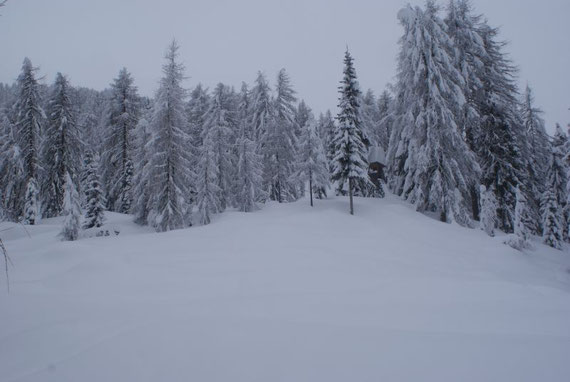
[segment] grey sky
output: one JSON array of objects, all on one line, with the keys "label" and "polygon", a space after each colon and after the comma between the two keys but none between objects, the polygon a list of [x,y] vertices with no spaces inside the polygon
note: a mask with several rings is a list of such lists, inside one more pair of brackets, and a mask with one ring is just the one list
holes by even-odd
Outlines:
[{"label": "grey sky", "polygon": [[[181,45],[181,56],[187,68],[187,86],[192,87],[199,81],[212,88],[219,81],[238,87],[242,80],[252,83],[258,70],[263,70],[273,84],[277,71],[283,66],[289,71],[298,94],[317,112],[336,107],[336,88],[341,76],[343,52],[347,43],[353,53],[361,85],[364,89],[370,87],[378,94],[394,78],[396,67],[397,41],[402,32],[396,18],[397,11],[408,2],[404,0],[295,0],[283,1],[261,0],[195,0],[191,1],[173,0],[9,0],[0,17],[0,82],[11,82],[17,77],[23,58],[28,55],[50,82],[58,70],[67,74],[74,84],[103,90],[124,65],[133,73],[141,93],[152,96],[161,73],[162,56],[170,40],[175,37]],[[535,90],[537,104],[544,109],[549,131],[553,131],[553,123],[560,122],[564,127],[570,120],[570,48],[568,24],[570,0],[472,0],[476,10],[486,15],[492,25],[502,27],[502,37],[510,42],[508,51],[520,68],[521,87],[528,81]],[[424,1],[409,1],[414,5]]]}]

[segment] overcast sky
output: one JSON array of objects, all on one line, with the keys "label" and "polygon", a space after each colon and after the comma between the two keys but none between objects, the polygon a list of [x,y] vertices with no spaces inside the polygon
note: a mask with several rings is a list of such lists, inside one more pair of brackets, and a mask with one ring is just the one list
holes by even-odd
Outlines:
[{"label": "overcast sky", "polygon": [[[258,70],[263,70],[273,84],[277,70],[284,66],[290,74],[299,97],[304,99],[317,112],[336,107],[336,88],[341,76],[343,52],[347,43],[353,54],[362,89],[371,88],[378,94],[394,79],[396,67],[397,41],[402,32],[395,15],[407,0],[187,0],[10,0],[0,13],[0,82],[12,82],[17,77],[24,57],[28,55],[48,82],[52,81],[57,70],[67,74],[74,84],[99,89],[107,87],[123,65],[131,71],[142,94],[152,95],[160,78],[163,54],[170,40],[175,37],[181,46],[181,57],[187,68],[187,87],[194,87],[199,81],[212,88],[219,81],[238,87],[242,80],[252,84]],[[549,132],[556,121],[565,126],[570,120],[570,55],[569,0],[472,0],[477,12],[484,13],[492,25],[501,26],[503,39],[510,41],[508,51],[520,69],[521,87],[528,81],[535,90],[537,104],[544,109]],[[423,6],[424,1],[409,1]]]}]

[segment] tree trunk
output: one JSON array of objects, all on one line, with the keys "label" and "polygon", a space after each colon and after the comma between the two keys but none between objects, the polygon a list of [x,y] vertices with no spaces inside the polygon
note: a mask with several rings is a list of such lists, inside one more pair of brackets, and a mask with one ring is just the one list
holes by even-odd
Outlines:
[{"label": "tree trunk", "polygon": [[312,208],[313,206],[313,194],[312,177],[312,171],[310,171],[309,174],[309,179],[310,197],[310,204]]},{"label": "tree trunk", "polygon": [[354,215],[353,198],[353,191],[352,182],[352,178],[349,178],[349,191],[350,209],[350,214],[353,215]]}]

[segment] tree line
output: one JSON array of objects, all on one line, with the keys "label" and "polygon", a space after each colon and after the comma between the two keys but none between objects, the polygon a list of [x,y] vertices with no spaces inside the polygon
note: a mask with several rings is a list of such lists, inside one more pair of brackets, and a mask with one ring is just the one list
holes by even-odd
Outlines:
[{"label": "tree line", "polygon": [[[232,207],[248,213],[259,208],[267,201],[292,202],[309,194],[309,199],[326,197],[331,185],[337,194],[349,196],[350,212],[354,214],[353,197],[384,197],[386,188],[414,205],[418,211],[441,220],[481,229],[493,236],[498,229],[510,234],[508,243],[517,248],[528,247],[530,235],[540,235],[545,243],[559,249],[569,237],[568,169],[570,165],[570,146],[566,133],[557,125],[555,137],[549,137],[529,86],[521,95],[517,86],[517,68],[507,56],[497,28],[490,26],[483,16],[475,13],[468,0],[450,0],[444,10],[431,0],[422,7],[405,7],[397,15],[404,32],[399,40],[397,81],[379,96],[360,90],[353,57],[346,50],[336,116],[330,110],[316,117],[303,100],[299,101],[285,68],[278,72],[273,87],[261,71],[251,87],[244,82],[239,90],[221,83],[210,90],[199,84],[190,91],[183,86],[186,71],[178,56],[179,47],[174,40],[167,50],[158,89],[152,98],[140,96],[131,73],[122,69],[109,88],[101,92],[71,86],[66,76],[57,74],[54,84],[47,86],[38,81],[37,68],[26,58],[16,84],[0,85],[0,186],[2,191],[1,218],[35,225],[39,219],[65,215],[62,237],[69,240],[77,239],[81,229],[96,230],[103,225],[105,210],[133,214],[136,222],[164,231],[211,222],[212,216]],[[385,152],[386,183],[370,181],[369,154],[373,147]]]}]

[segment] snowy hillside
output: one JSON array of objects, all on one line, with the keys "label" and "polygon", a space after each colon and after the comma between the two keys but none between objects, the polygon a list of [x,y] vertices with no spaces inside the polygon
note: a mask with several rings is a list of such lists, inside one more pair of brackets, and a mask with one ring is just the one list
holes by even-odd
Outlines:
[{"label": "snowy hillside", "polygon": [[[215,224],[158,234],[132,224],[130,216],[108,213],[109,224],[121,232],[118,236],[62,242],[57,238],[62,220],[44,220],[40,225],[28,227],[30,239],[20,226],[0,233],[13,259],[11,293],[7,295],[3,276],[0,294],[0,382],[30,381],[221,381],[244,382],[263,381],[340,381],[568,381],[570,374],[570,255],[535,243],[535,250],[524,254],[502,244],[503,237],[491,238],[482,232],[440,223],[415,212],[411,206],[390,195],[385,199],[356,199],[356,216],[348,217],[346,198],[318,201],[312,210],[305,200],[285,205],[269,204],[261,211],[249,214],[234,212],[214,216]],[[0,229],[9,228],[11,223],[2,223]]]}]

